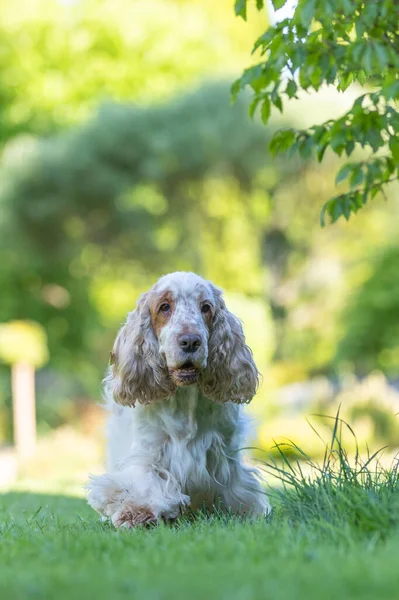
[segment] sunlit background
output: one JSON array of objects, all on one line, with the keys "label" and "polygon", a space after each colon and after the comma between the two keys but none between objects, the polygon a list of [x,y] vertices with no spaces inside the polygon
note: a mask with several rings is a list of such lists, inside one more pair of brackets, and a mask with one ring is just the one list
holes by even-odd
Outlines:
[{"label": "sunlit background", "polygon": [[[360,445],[376,449],[386,445],[391,454],[399,444],[398,422],[399,400],[399,226],[397,194],[376,200],[352,221],[320,229],[319,208],[335,191],[336,158],[327,156],[323,164],[269,156],[266,145],[275,127],[319,122],[344,112],[357,90],[341,94],[328,90],[296,100],[266,128],[248,116],[248,98],[243,94],[232,106],[229,89],[233,81],[250,62],[254,39],[277,14],[250,12],[247,24],[234,16],[233,0],[15,0],[0,7],[0,486],[81,493],[88,472],[100,472],[103,456],[101,382],[115,334],[139,294],[166,272],[192,269],[225,289],[229,308],[241,318],[264,382],[250,409],[254,418],[252,440],[255,457],[276,454],[275,444],[289,438],[315,459],[324,452],[323,444],[307,422],[307,418],[322,436],[329,436],[329,419],[311,415],[334,415],[341,405],[341,416],[354,426]],[[22,395],[21,424],[29,419],[28,397],[34,372],[38,442],[18,458],[13,438],[12,379]]]}]

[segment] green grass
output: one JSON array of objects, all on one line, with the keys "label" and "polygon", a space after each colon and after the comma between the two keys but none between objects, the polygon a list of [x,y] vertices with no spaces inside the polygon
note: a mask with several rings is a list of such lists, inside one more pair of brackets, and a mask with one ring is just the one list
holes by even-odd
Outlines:
[{"label": "green grass", "polygon": [[[360,537],[366,534],[372,535],[376,539],[382,539],[390,535],[392,531],[399,530],[399,459],[397,454],[387,468],[380,461],[384,448],[371,455],[368,449],[365,457],[361,456],[354,431],[346,422],[339,418],[339,412],[332,419],[333,426],[330,440],[326,442],[320,438],[325,447],[324,456],[321,464],[315,462],[295,444],[291,442],[277,445],[276,449],[280,457],[280,462],[264,463],[267,472],[280,481],[281,487],[276,489],[273,494],[277,503],[279,516],[287,519],[292,523],[308,524],[338,539],[346,535]],[[342,443],[344,429],[352,436],[355,452],[353,456],[348,453]],[[286,454],[287,446],[289,455],[301,456],[301,461],[289,459]],[[315,433],[320,434],[311,426]]]},{"label": "green grass", "polygon": [[15,492],[0,496],[0,598],[7,600],[33,598],[73,598],[161,600],[198,599],[214,600],[289,599],[308,600],[331,599],[392,600],[398,597],[399,517],[398,473],[395,463],[388,470],[374,460],[349,459],[339,442],[339,421],[337,416],[332,437],[321,466],[309,464],[314,476],[304,475],[302,465],[286,461],[268,467],[282,479],[283,485],[272,494],[276,507],[271,519],[252,523],[225,517],[202,517],[191,523],[183,521],[172,527],[167,526],[131,531],[116,530],[99,520],[81,498]]},{"label": "green grass", "polygon": [[278,520],[253,524],[234,521],[201,520],[193,525],[186,524],[174,529],[164,528],[136,531],[115,531],[105,524],[101,524],[80,499],[22,494],[7,494],[1,499],[0,597],[5,599],[24,598],[133,598],[157,600],[183,598],[241,600],[253,598],[278,600],[284,598],[329,599],[344,598],[381,599],[397,597],[399,534],[394,532],[379,544],[374,537],[357,538],[348,528],[341,540],[332,542],[326,532],[313,525],[304,524],[293,527],[289,522]]},{"label": "green grass", "polygon": [[236,521],[202,520],[192,525],[186,524],[172,529],[164,527],[138,531],[115,531],[105,524],[101,524],[82,499],[11,493],[1,498],[0,587],[0,597],[8,600],[16,598],[90,598],[103,599],[132,598],[158,600],[191,598],[233,600],[260,599],[320,599],[354,598],[376,600],[397,598],[399,535],[395,530],[381,542],[370,536],[352,536],[349,527],[340,540],[331,537],[315,525],[303,524],[294,527],[288,521],[276,519],[270,523],[241,523]]}]

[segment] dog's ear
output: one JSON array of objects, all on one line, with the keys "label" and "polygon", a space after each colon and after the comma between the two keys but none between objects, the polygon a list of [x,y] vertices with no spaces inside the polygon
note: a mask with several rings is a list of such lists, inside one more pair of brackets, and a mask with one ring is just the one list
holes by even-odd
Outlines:
[{"label": "dog's ear", "polygon": [[143,404],[151,403],[171,396],[174,392],[174,385],[170,379],[166,366],[158,351],[158,342],[153,331],[149,307],[148,294],[143,294],[139,299],[135,310],[129,314],[126,322],[117,335],[111,355],[110,367],[105,380],[106,387],[111,390],[116,403],[127,406],[134,406],[137,401]]},{"label": "dog's ear", "polygon": [[202,382],[202,391],[205,396],[218,402],[231,401],[237,403],[249,403],[257,391],[259,374],[256,367],[251,350],[246,344],[241,321],[227,309],[220,290],[213,285],[214,294],[216,299],[216,310],[211,327],[208,349],[208,362]]}]

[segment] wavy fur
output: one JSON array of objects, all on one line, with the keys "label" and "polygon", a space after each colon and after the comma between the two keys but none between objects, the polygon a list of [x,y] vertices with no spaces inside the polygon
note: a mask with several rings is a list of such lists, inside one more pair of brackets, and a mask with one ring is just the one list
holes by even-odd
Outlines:
[{"label": "wavy fur", "polygon": [[145,404],[168,398],[175,392],[176,387],[170,379],[165,361],[160,355],[157,341],[152,328],[148,299],[148,294],[143,294],[139,299],[135,310],[129,314],[126,322],[118,334],[112,352],[114,364],[111,366],[105,379],[105,386],[110,389],[116,402],[124,406],[135,406],[136,401]]},{"label": "wavy fur", "polygon": [[[223,509],[253,517],[267,514],[269,506],[255,469],[247,464],[239,450],[242,446],[245,421],[240,404],[249,402],[257,390],[258,373],[250,350],[246,344],[241,322],[227,310],[220,289],[192,273],[174,273],[160,279],[150,291],[142,296],[118,334],[113,349],[113,361],[105,380],[106,407],[109,411],[107,474],[91,477],[87,487],[89,504],[117,527],[134,527],[174,519],[184,511],[205,508],[209,510]],[[200,374],[196,384],[178,387],[170,372],[184,367],[187,357]],[[178,340],[188,333],[194,333],[201,344],[187,355]],[[209,305],[209,311],[203,312],[204,303]]]},{"label": "wavy fur", "polygon": [[250,348],[246,345],[244,333],[241,323],[237,317],[229,312],[222,297],[222,291],[213,286],[214,293],[217,300],[217,306],[214,320],[212,326],[208,344],[209,359],[200,385],[202,393],[207,397],[219,402],[249,403],[256,393],[258,386],[258,372]]}]

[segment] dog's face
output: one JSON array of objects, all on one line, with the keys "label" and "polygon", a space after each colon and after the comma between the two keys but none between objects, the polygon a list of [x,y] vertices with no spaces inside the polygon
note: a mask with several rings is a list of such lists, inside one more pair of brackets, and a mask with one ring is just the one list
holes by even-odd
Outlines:
[{"label": "dog's face", "polygon": [[208,342],[216,306],[216,299],[210,284],[199,277],[193,276],[189,278],[173,277],[168,276],[161,279],[152,289],[149,294],[149,302],[153,331],[158,341],[159,351],[166,364],[171,377],[177,386],[192,385],[198,381],[201,373],[206,368],[208,359]]},{"label": "dog's face", "polygon": [[249,402],[255,394],[258,382],[258,373],[250,350],[246,344],[240,321],[226,309],[221,290],[211,283],[192,273],[177,272],[164,276],[146,293],[141,296],[134,311],[129,314],[127,321],[118,334],[112,353],[113,364],[106,379],[107,385],[111,388],[115,401],[121,404],[134,406],[136,402],[147,404],[171,397],[178,387],[196,384],[204,396],[217,402]]}]

